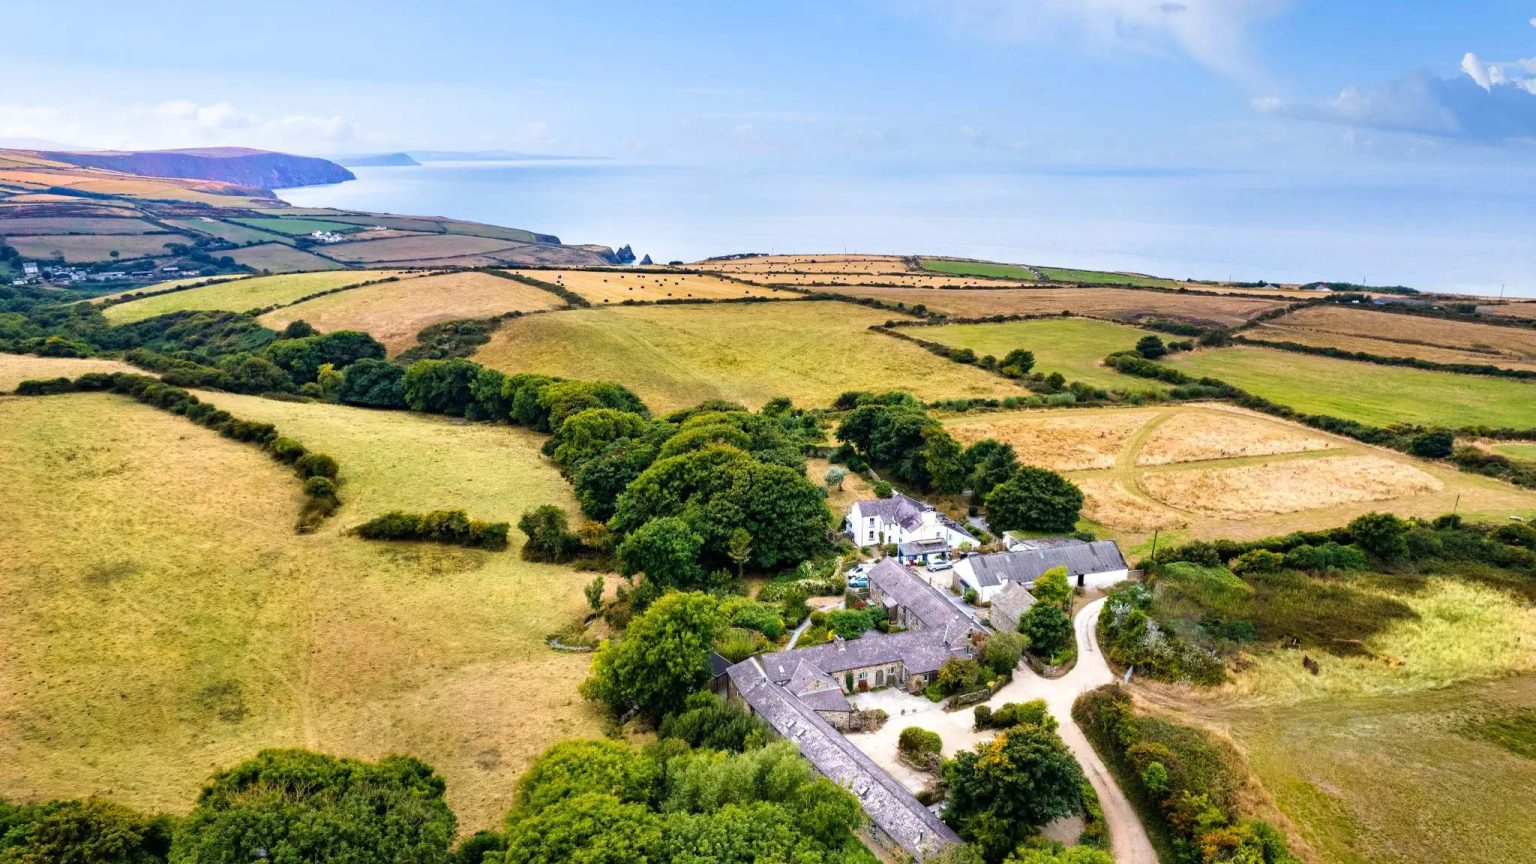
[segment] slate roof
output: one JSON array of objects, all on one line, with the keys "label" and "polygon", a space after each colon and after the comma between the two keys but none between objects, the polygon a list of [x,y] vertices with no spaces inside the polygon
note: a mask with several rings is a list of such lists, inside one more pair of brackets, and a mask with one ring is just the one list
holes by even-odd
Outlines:
[{"label": "slate roof", "polygon": [[1019,619],[1035,604],[1036,599],[1022,583],[1012,581],[996,594],[991,603],[991,622],[996,629],[1012,632],[1017,629]]},{"label": "slate roof", "polygon": [[753,658],[731,667],[729,674],[734,690],[783,737],[793,742],[818,771],[855,794],[875,825],[901,848],[920,859],[942,847],[960,843],[960,838],[895,780],[802,701],[770,681],[763,667]]},{"label": "slate roof", "polygon": [[890,558],[884,558],[867,573],[872,593],[876,590],[884,597],[907,609],[921,621],[925,628],[939,628],[961,614],[943,594],[906,567]]},{"label": "slate roof", "polygon": [[932,506],[898,492],[893,494],[890,498],[865,500],[857,502],[860,513],[864,518],[875,516],[885,523],[896,523],[909,530],[917,528],[921,523],[921,514],[928,510],[933,510]]},{"label": "slate roof", "polygon": [[852,708],[843,693],[840,685],[827,674],[808,660],[802,659],[790,681],[784,686],[813,709],[818,711],[851,712]]},{"label": "slate roof", "polygon": [[1013,551],[971,556],[965,559],[978,587],[994,587],[1009,582],[1031,584],[1045,571],[1058,566],[1065,566],[1070,577],[1126,569],[1127,565],[1116,543],[1109,541],[1084,542],[1062,538],[1048,538],[1048,541],[1022,541]]}]

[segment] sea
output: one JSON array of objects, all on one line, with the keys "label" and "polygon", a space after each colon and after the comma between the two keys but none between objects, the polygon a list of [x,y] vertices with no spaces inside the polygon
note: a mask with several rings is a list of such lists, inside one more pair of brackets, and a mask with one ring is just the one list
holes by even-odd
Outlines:
[{"label": "sea", "polygon": [[958,170],[926,168],[842,168],[821,170],[640,164],[606,160],[430,161],[419,166],[355,168],[356,181],[277,191],[293,204],[467,219],[558,235],[564,242],[624,246],[662,263],[738,253],[841,252],[946,255],[1053,266],[1135,271],[1168,277],[1280,282],[1341,281],[1473,294],[1536,297],[1536,199],[1529,184],[1407,176],[1369,182],[1309,179],[1251,171],[1083,169]]}]

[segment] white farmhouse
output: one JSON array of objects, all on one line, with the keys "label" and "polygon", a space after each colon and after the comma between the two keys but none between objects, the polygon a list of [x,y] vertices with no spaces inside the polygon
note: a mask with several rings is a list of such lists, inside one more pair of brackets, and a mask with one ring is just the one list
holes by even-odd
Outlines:
[{"label": "white farmhouse", "polygon": [[974,590],[980,601],[990,603],[1009,583],[1018,583],[1028,588],[1047,570],[1060,566],[1067,569],[1070,584],[1076,587],[1101,588],[1123,581],[1128,577],[1128,567],[1117,545],[1112,541],[1085,541],[1063,537],[1009,541],[1010,551],[983,555],[973,555],[959,561],[954,565],[953,586],[960,592]]},{"label": "white farmhouse", "polygon": [[845,519],[844,530],[859,547],[896,544],[898,559],[907,564],[930,563],[948,559],[950,552],[966,545],[979,545],[976,539],[957,523],[940,513],[931,505],[896,492],[889,498],[860,501],[852,504]]}]

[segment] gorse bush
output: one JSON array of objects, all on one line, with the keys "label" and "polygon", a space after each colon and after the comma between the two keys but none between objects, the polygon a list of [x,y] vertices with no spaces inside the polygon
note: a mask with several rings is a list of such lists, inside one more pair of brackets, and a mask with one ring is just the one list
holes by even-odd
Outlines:
[{"label": "gorse bush", "polygon": [[506,548],[510,523],[472,520],[461,510],[442,510],[419,514],[394,511],[377,517],[354,528],[353,532],[364,539],[422,541],[494,550]]}]

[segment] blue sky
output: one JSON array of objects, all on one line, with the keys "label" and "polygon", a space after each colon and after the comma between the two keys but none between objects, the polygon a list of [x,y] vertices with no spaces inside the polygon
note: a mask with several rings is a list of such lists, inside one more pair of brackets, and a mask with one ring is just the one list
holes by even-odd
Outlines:
[{"label": "blue sky", "polygon": [[1536,3],[1235,0],[864,0],[758,3],[682,2],[285,2],[239,4],[9,0],[4,19],[9,37],[0,58],[0,138],[39,138],[89,146],[136,147],[244,144],[320,154],[414,148],[505,148],[678,163],[929,166],[964,164],[1137,171],[1234,170],[1445,172],[1453,176],[1536,170],[1536,56]]}]

